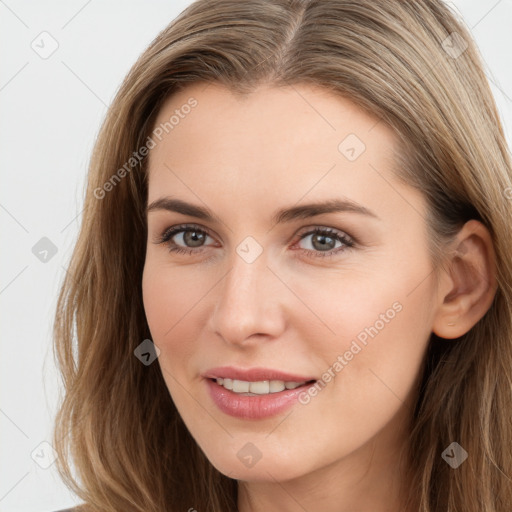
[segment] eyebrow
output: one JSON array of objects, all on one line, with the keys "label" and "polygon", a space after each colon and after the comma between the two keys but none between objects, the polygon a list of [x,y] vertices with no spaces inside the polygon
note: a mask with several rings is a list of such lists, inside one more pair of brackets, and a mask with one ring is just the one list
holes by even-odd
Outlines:
[{"label": "eyebrow", "polygon": [[[343,199],[332,199],[320,202],[312,203],[281,209],[275,212],[271,220],[273,224],[278,224],[285,223],[329,213],[346,212],[355,213],[381,220],[374,212],[363,206],[351,200],[345,198]],[[147,208],[146,213],[163,210],[179,213],[207,221],[211,221],[216,220],[216,216],[206,207],[198,206],[179,199],[168,197],[162,197],[152,202]]]}]

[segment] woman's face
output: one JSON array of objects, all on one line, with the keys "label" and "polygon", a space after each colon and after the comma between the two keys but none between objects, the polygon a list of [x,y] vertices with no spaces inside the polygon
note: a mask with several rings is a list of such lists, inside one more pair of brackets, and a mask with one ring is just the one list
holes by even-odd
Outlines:
[{"label": "woman's face", "polygon": [[[233,479],[257,481],[284,481],[337,465],[350,478],[359,478],[370,468],[389,468],[396,463],[408,415],[412,412],[415,387],[431,330],[436,306],[435,287],[427,249],[426,204],[420,193],[397,182],[393,175],[396,140],[390,129],[349,102],[324,90],[305,85],[279,88],[263,86],[243,99],[216,84],[193,84],[170,98],[158,115],[149,160],[147,253],[143,277],[144,306],[153,340],[160,351],[158,362],[172,399],[195,440],[216,468]],[[175,226],[167,244],[156,242]]]}]

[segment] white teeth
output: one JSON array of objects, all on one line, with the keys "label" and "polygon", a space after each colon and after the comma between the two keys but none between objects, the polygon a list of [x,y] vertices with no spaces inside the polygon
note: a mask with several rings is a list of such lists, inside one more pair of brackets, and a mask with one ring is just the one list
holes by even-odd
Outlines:
[{"label": "white teeth", "polygon": [[304,382],[288,382],[277,380],[270,380],[252,382],[230,379],[217,378],[216,382],[223,387],[236,393],[255,395],[269,394],[279,392],[285,389],[294,389],[306,383]]},{"label": "white teeth", "polygon": [[232,391],[239,393],[249,392],[250,387],[250,383],[249,382],[237,380],[233,380],[233,386]]},{"label": "white teeth", "polygon": [[269,384],[270,392],[279,392],[284,390],[285,388],[285,382],[277,380],[271,380]]},{"label": "white teeth", "polygon": [[270,388],[269,381],[261,381],[257,382],[251,382],[249,387],[249,391],[252,393],[257,394],[269,394],[270,390]]}]

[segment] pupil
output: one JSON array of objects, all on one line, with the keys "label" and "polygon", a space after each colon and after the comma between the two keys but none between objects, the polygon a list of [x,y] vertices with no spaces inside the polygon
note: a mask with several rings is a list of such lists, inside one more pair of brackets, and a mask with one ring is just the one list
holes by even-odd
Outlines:
[{"label": "pupil", "polygon": [[192,242],[192,246],[200,246],[202,241],[203,234],[195,232],[196,231],[190,231],[186,233],[185,234],[186,242]]},{"label": "pupil", "polygon": [[316,235],[316,240],[320,240],[320,244],[321,244],[320,248],[326,248],[326,245],[325,240],[328,239],[333,240],[332,238],[326,235]]}]

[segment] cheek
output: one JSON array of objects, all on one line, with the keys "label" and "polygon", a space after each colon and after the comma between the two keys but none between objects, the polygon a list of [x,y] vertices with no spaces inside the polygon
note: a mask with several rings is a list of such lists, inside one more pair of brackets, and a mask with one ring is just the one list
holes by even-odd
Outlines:
[{"label": "cheek", "polygon": [[[294,326],[301,328],[307,339],[315,338],[313,353],[323,353],[331,358],[350,349],[352,341],[358,341],[363,348],[371,339],[382,336],[399,317],[403,317],[405,310],[411,311],[416,305],[407,294],[410,290],[409,281],[406,276],[397,276],[393,279],[389,279],[389,272],[375,267],[371,272],[364,273],[351,269],[347,271],[326,273],[315,278],[310,275],[295,277],[293,290],[297,297],[304,298],[303,303],[297,303],[295,310],[290,312]],[[399,339],[391,340],[391,343],[399,342]]]},{"label": "cheek", "polygon": [[[430,332],[424,306],[427,299],[426,288],[412,293],[405,276],[402,281],[395,280],[393,287],[389,285],[381,289],[360,289],[348,287],[349,298],[337,299],[336,308],[329,307],[331,317],[325,316],[323,320],[337,333],[327,338],[315,337],[310,345],[310,357],[314,362],[321,353],[320,364],[315,365],[322,371],[321,380],[325,382],[312,394],[302,396],[303,409],[299,409],[294,420],[307,422],[312,430],[322,431],[326,438],[331,440],[322,456],[331,457],[330,453],[347,453],[375,435],[396,416],[405,402],[406,410],[413,409],[415,389]],[[293,429],[290,425],[289,436],[293,436]],[[280,430],[285,431],[287,426],[283,425]]]},{"label": "cheek", "polygon": [[185,331],[195,324],[187,318],[193,312],[192,305],[197,302],[199,294],[198,283],[194,283],[194,287],[184,286],[183,280],[179,278],[176,271],[159,265],[152,265],[146,264],[143,275],[142,286],[144,307],[147,320],[153,341],[161,351],[158,360],[162,368],[165,380],[169,381],[165,369],[170,374],[174,374],[177,360],[182,361],[193,348],[189,342],[194,337]]},{"label": "cheek", "polygon": [[196,343],[199,337],[195,331],[199,326],[193,315],[198,312],[194,307],[205,293],[196,279],[189,286],[184,283],[183,273],[180,278],[179,272],[164,265],[147,263],[144,269],[142,284],[143,300],[146,317],[153,341],[160,351],[157,361],[169,392],[174,402],[180,411],[193,409],[193,403],[188,403],[188,395],[183,391],[191,376],[187,374],[190,360],[197,351]]},{"label": "cheek", "polygon": [[206,295],[208,290],[207,283],[197,278],[196,273],[189,273],[158,263],[153,264],[147,263],[144,269],[142,285],[144,307],[151,332],[155,339],[165,343],[173,338],[176,332],[186,326],[194,324],[186,319],[194,315],[195,309]]},{"label": "cheek", "polygon": [[[297,314],[295,325],[302,325],[304,339],[309,339],[309,357],[321,372],[329,372],[340,378],[330,379],[329,387],[335,390],[340,400],[347,404],[373,404],[367,408],[359,408],[359,413],[386,406],[385,396],[393,400],[406,398],[418,375],[431,331],[432,317],[432,294],[429,263],[423,254],[406,253],[404,248],[403,258],[397,268],[396,259],[382,257],[379,262],[367,267],[373,270],[364,273],[356,269],[316,279],[315,286],[311,286],[312,279],[309,275],[296,282],[295,292],[302,297],[307,297],[307,304],[317,317],[309,314],[300,321]],[[323,380],[329,380],[328,374]]]},{"label": "cheek", "polygon": [[176,289],[169,285],[172,283],[167,272],[161,271],[154,265],[146,263],[143,274],[142,285],[143,300],[145,312],[148,323],[154,342],[163,338],[166,332],[172,327],[173,323],[171,318],[174,314],[174,308],[169,308],[169,304],[176,304],[175,298],[177,293]]}]

